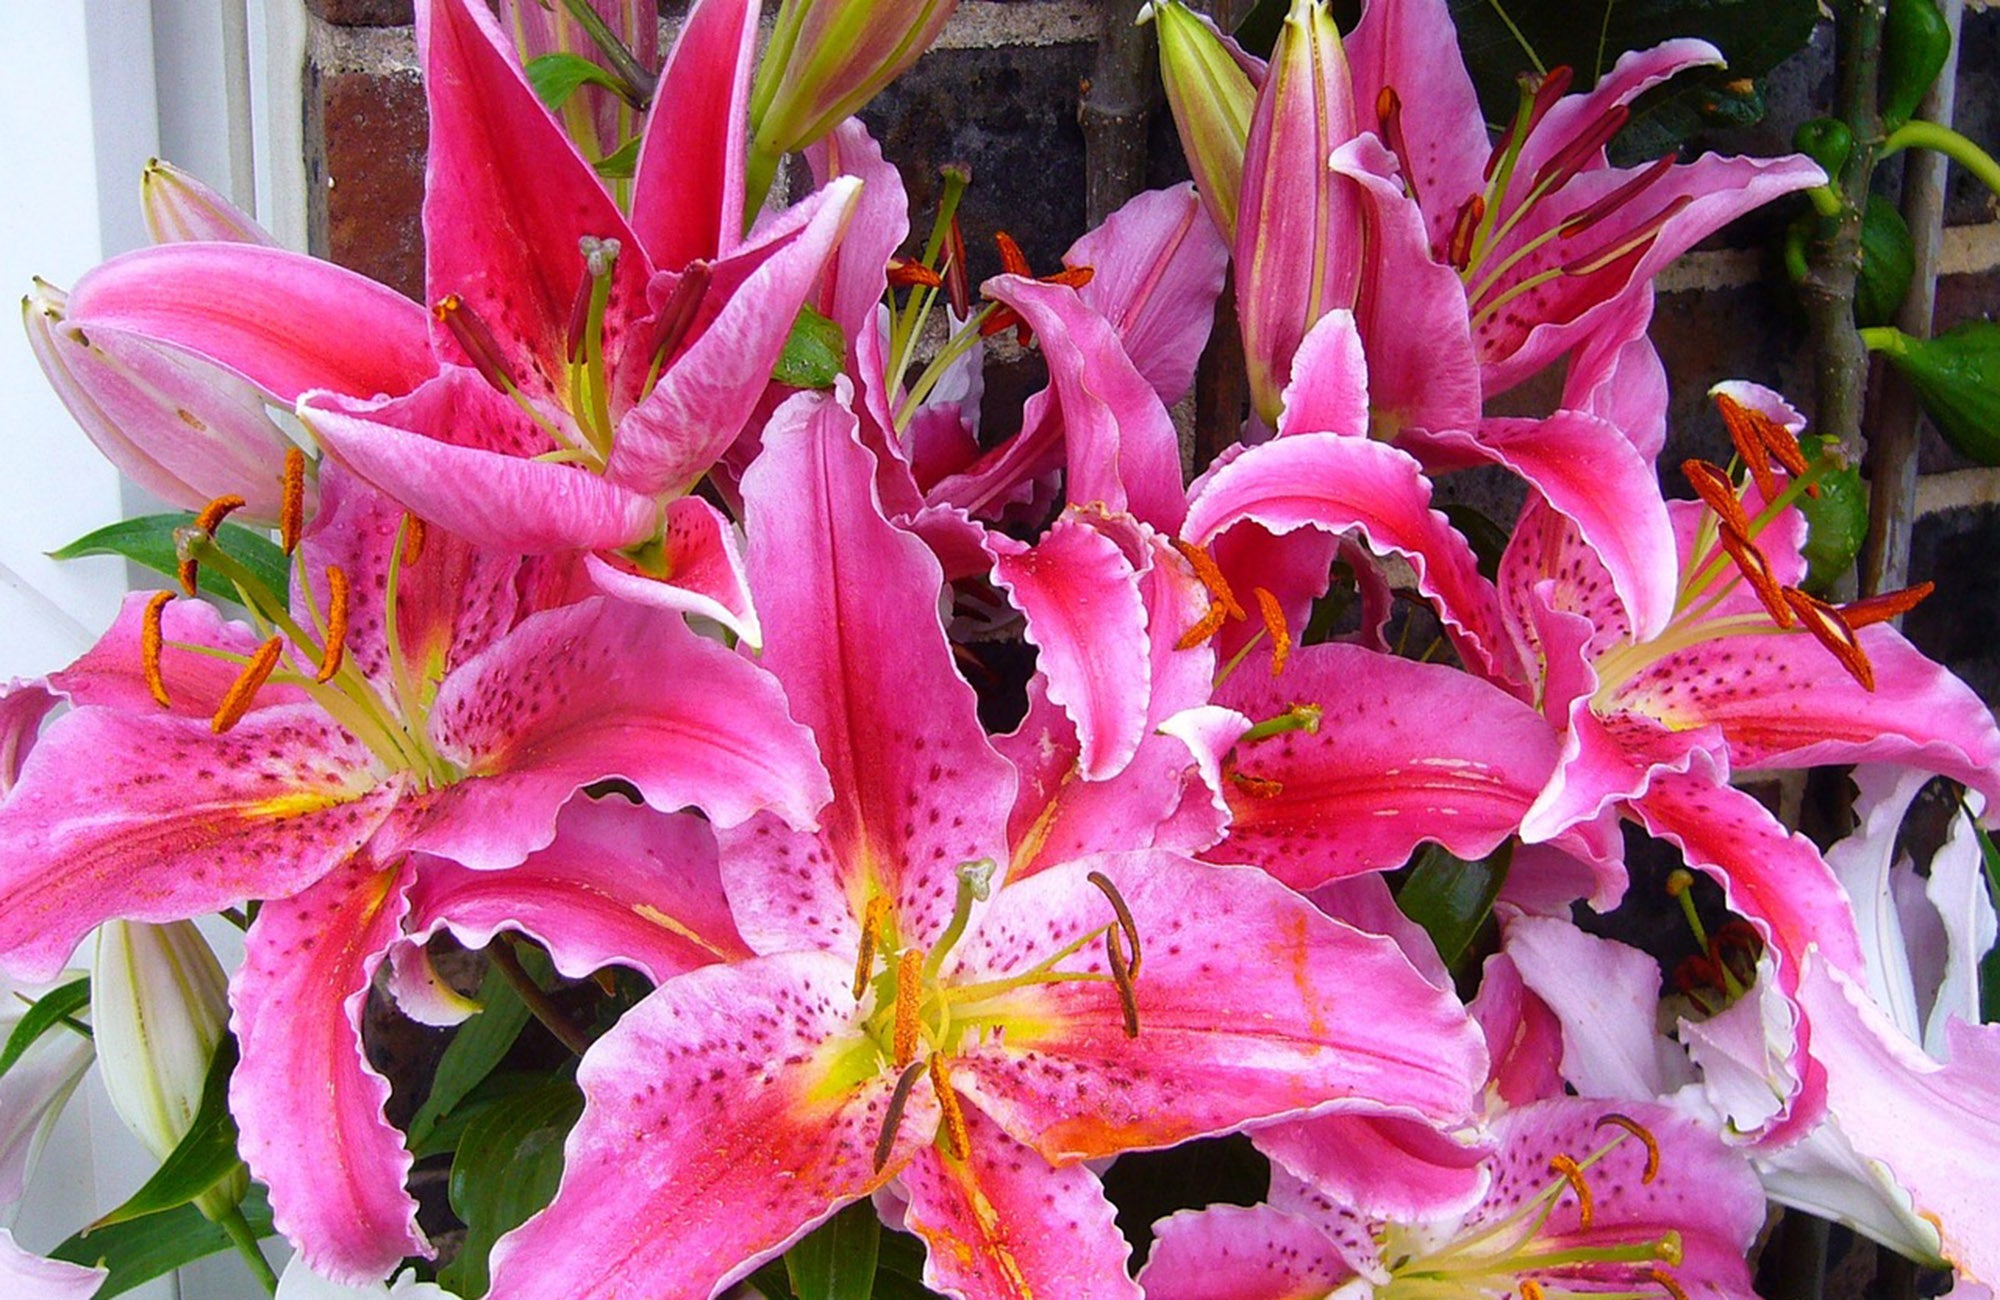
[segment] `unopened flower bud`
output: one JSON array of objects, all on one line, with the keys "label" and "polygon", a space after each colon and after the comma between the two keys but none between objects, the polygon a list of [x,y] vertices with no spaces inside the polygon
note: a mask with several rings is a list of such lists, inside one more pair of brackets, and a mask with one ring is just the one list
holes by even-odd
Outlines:
[{"label": "unopened flower bud", "polygon": [[141,178],[142,211],[148,231],[155,244],[195,241],[221,241],[276,246],[278,242],[263,226],[225,197],[190,174],[159,159],[148,161]]},{"label": "unopened flower bud", "polygon": [[1210,217],[1225,239],[1233,242],[1242,181],[1244,149],[1257,96],[1249,59],[1205,17],[1175,0],[1155,0],[1143,16],[1154,23],[1158,37],[1162,79],[1196,189]]}]

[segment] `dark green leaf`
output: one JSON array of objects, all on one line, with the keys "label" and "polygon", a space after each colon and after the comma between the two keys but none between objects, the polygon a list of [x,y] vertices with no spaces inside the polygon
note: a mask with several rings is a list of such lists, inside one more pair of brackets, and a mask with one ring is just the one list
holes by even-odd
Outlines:
[{"label": "dark green leaf", "polygon": [[748,1283],[768,1300],[798,1300],[792,1291],[784,1260],[780,1258],[771,1261],[762,1266],[747,1279]]},{"label": "dark green leaf", "polygon": [[1474,552],[1479,573],[1490,581],[1497,581],[1499,565],[1510,538],[1509,532],[1475,507],[1461,503],[1446,504],[1443,509],[1450,524],[1466,538]]},{"label": "dark green leaf", "polygon": [[[94,531],[49,554],[54,559],[67,560],[96,555],[118,555],[162,574],[175,575],[179,567],[173,539],[174,530],[192,525],[195,516],[188,511],[122,521]],[[247,566],[272,592],[285,593],[289,579],[289,563],[282,550],[265,535],[243,527],[224,523],[215,535],[224,552]],[[204,569],[198,574],[198,586],[205,595],[231,600],[238,599],[233,585],[219,575]]]},{"label": "dark green leaf", "polygon": [[1894,333],[1884,352],[1916,392],[1924,408],[1948,442],[1965,456],[1987,466],[2000,465],[2000,323],[1971,319],[1928,341]]},{"label": "dark green leaf", "polygon": [[837,324],[809,307],[803,307],[794,322],[780,357],[773,369],[773,381],[792,387],[810,389],[829,389],[843,369],[845,355],[845,340]]},{"label": "dark green leaf", "polygon": [[1951,51],[1951,30],[1934,0],[1889,0],[1882,30],[1881,91],[1879,115],[1886,130],[1893,130],[1908,121],[1915,113],[1923,97],[1937,79]]},{"label": "dark green leaf", "polygon": [[495,1069],[513,1045],[531,1014],[499,968],[489,966],[477,997],[484,1009],[460,1026],[440,1057],[429,1095],[413,1117],[407,1132],[406,1145],[422,1154],[434,1127]]},{"label": "dark green leaf", "polygon": [[468,1300],[483,1296],[488,1286],[488,1256],[497,1239],[551,1201],[562,1175],[564,1138],[582,1110],[583,1096],[572,1082],[552,1082],[520,1094],[469,1125],[457,1148],[449,1181],[450,1205],[467,1227],[461,1251],[439,1275],[440,1284]]},{"label": "dark green leaf", "polygon": [[1856,325],[1864,327],[1892,323],[1915,273],[1914,251],[1909,230],[1896,204],[1880,194],[1870,195],[1865,208],[1861,232],[1861,259],[1854,306]]},{"label": "dark green leaf", "polygon": [[881,1226],[872,1202],[864,1198],[845,1207],[791,1248],[784,1256],[790,1283],[799,1300],[869,1300],[874,1294]]},{"label": "dark green leaf", "polygon": [[235,1039],[226,1035],[217,1049],[204,1084],[201,1103],[188,1132],[151,1178],[123,1204],[96,1222],[99,1228],[136,1219],[188,1204],[232,1174],[242,1164],[237,1149],[237,1128],[228,1108],[228,1084],[239,1055]]},{"label": "dark green leaf", "polygon": [[438,1155],[455,1152],[466,1130],[483,1115],[523,1093],[547,1083],[550,1077],[546,1072],[504,1071],[491,1074],[431,1126],[422,1141],[408,1143],[413,1156],[419,1160]]},{"label": "dark green leaf", "polygon": [[90,980],[86,977],[55,988],[38,1000],[28,1009],[9,1036],[4,1048],[0,1048],[0,1078],[4,1075],[41,1036],[87,1006],[90,998]]},{"label": "dark green leaf", "polygon": [[1803,587],[1815,595],[1826,595],[1851,566],[1866,535],[1868,516],[1868,494],[1856,467],[1847,466],[1828,470],[1818,479],[1818,495],[1800,497],[1796,504],[1807,521],[1808,533],[1802,552],[1809,566]]},{"label": "dark green leaf", "polygon": [[[100,1300],[123,1293],[193,1261],[232,1248],[224,1229],[204,1218],[193,1205],[184,1206],[102,1228],[89,1229],[66,1240],[51,1251],[51,1258],[89,1266],[105,1266],[111,1273],[96,1295]],[[272,1234],[271,1214],[264,1187],[254,1184],[240,1207],[254,1234],[261,1238]]]},{"label": "dark green leaf", "polygon": [[[1983,1023],[2000,1022],[2000,945],[1986,953],[1980,964],[1980,999],[1981,1019]],[[1989,833],[1975,821],[1973,825],[1982,853],[1990,897],[1996,907],[2000,907],[2000,852]]]},{"label": "dark green leaf", "polygon": [[550,53],[531,60],[524,66],[527,77],[536,94],[549,109],[558,111],[584,84],[595,84],[620,94],[622,88],[616,78],[602,67],[583,56],[572,53]]},{"label": "dark green leaf", "polygon": [[1648,49],[1674,37],[1701,37],[1718,46],[1727,61],[1727,68],[1689,70],[1645,96],[1634,108],[1635,140],[1621,142],[1615,151],[1624,159],[1660,154],[1693,130],[1761,115],[1762,103],[1751,83],[1803,46],[1810,37],[1819,14],[1816,0],[1517,0],[1449,0],[1460,46],[1486,116],[1495,124],[1511,120],[1518,102],[1517,74],[1569,66],[1574,72],[1576,89],[1589,89],[1623,52]]},{"label": "dark green leaf", "polygon": [[1455,965],[1485,921],[1504,882],[1511,859],[1513,840],[1509,840],[1484,860],[1464,861],[1433,844],[1420,851],[1396,898],[1401,911],[1430,935],[1447,967]]},{"label": "dark green leaf", "polygon": [[596,162],[594,166],[599,175],[607,179],[630,179],[635,175],[637,158],[642,138],[636,136],[623,143],[620,147]]}]

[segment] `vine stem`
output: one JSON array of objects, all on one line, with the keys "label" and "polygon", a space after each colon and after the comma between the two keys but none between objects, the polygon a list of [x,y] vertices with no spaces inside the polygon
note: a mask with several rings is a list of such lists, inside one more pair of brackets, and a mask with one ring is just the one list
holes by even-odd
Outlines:
[{"label": "vine stem", "polygon": [[231,1206],[227,1213],[217,1220],[246,1266],[268,1295],[276,1295],[278,1278],[258,1246],[255,1235],[244,1216],[240,1206]]},{"label": "vine stem", "polygon": [[1880,156],[1886,157],[1910,147],[1932,150],[1959,164],[1996,194],[2000,194],[2000,163],[1973,141],[1949,127],[1931,121],[1911,120],[1891,133],[1884,141]]}]

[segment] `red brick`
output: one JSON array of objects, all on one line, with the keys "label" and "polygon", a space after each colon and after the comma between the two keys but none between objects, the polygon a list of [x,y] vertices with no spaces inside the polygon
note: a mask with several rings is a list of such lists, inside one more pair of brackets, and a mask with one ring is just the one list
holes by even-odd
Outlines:
[{"label": "red brick", "polygon": [[416,75],[313,71],[309,70],[307,96],[310,198],[309,222],[313,251],[419,299],[423,293],[423,250],[421,212],[427,133],[422,86]]}]

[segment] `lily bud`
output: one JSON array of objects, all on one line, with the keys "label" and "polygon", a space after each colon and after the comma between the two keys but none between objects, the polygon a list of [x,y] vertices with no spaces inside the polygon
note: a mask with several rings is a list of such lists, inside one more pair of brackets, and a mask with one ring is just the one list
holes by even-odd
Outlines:
[{"label": "lily bud", "polygon": [[1338,31],[1323,0],[1293,0],[1256,102],[1245,151],[1241,202],[1234,240],[1238,308],[1253,405],[1258,416],[1275,428],[1294,353],[1314,324],[1330,310],[1354,306],[1360,271],[1359,238],[1360,197],[1349,179],[1330,170],[1329,155],[1359,132],[1347,65]]},{"label": "lily bud", "polygon": [[141,178],[141,206],[148,231],[155,244],[195,241],[237,242],[277,247],[278,240],[255,220],[222,195],[187,172],[156,158],[148,161]]},{"label": "lily bud", "polygon": [[1244,153],[1257,96],[1256,80],[1262,70],[1208,19],[1175,0],[1157,0],[1141,13],[1141,21],[1153,21],[1157,31],[1163,83],[1198,195],[1225,242],[1234,240],[1244,164]]},{"label": "lily bud", "polygon": [[934,42],[957,5],[957,0],[784,0],[753,84],[750,106],[751,142],[747,190],[752,209],[762,201],[782,155],[816,143],[873,98]]},{"label": "lily bud", "polygon": [[70,318],[65,292],[37,279],[21,305],[30,346],[55,392],[92,442],[118,468],[145,489],[174,506],[193,510],[222,495],[243,496],[246,518],[275,523],[281,513],[285,456],[293,444],[269,415],[262,394],[245,380],[190,355],[132,333]]},{"label": "lily bud", "polygon": [[[116,1112],[129,1130],[160,1160],[172,1152],[192,1128],[216,1049],[225,1036],[229,1013],[226,977],[204,938],[190,921],[161,924],[108,921],[100,929],[92,991],[92,1025],[102,1078]],[[238,1204],[247,1189],[247,1174],[241,1168],[197,1199],[197,1205],[212,1219]]]}]

